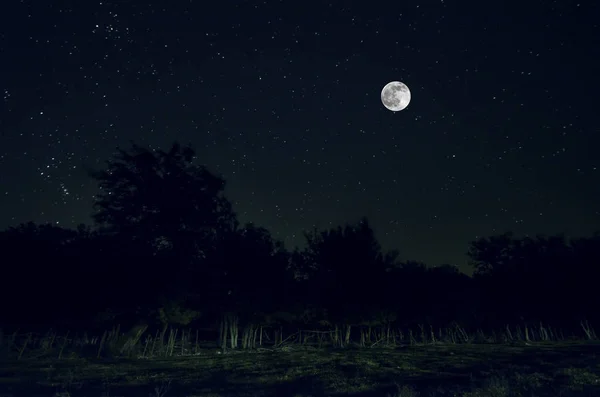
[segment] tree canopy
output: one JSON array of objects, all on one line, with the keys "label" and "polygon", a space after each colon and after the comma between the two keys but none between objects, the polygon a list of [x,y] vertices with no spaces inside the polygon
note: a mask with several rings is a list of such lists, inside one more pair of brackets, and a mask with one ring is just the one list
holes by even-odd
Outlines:
[{"label": "tree canopy", "polygon": [[250,223],[240,226],[229,200],[224,196],[225,180],[198,163],[193,148],[174,143],[168,151],[152,150],[134,144],[127,150],[119,149],[103,170],[90,172],[100,185],[93,212],[94,227],[81,225],[76,231],[51,225],[23,224],[0,232],[0,247],[6,283],[0,291],[0,308],[8,324],[28,325],[56,323],[66,326],[100,326],[102,319],[125,324],[199,324],[216,329],[222,342],[228,329],[233,335],[241,321],[247,332],[256,332],[257,327],[339,327],[350,333],[352,327],[391,326],[398,328],[420,326],[450,327],[458,323],[473,329],[494,329],[511,324],[548,322],[577,328],[580,321],[600,321],[595,283],[599,276],[600,235],[568,239],[562,235],[518,238],[509,233],[479,238],[469,244],[468,253],[475,274],[471,278],[452,265],[430,266],[414,260],[401,259],[398,251],[384,251],[378,242],[375,230],[366,218],[329,229],[305,231],[306,248],[289,250],[265,228]]},{"label": "tree canopy", "polygon": [[174,143],[169,151],[158,150],[154,151],[134,145],[129,151],[119,149],[114,158],[109,161],[107,169],[90,173],[99,182],[100,192],[96,197],[94,219],[97,225],[115,234],[125,235],[149,245],[156,251],[166,250],[190,253],[195,250],[199,256],[208,247],[217,232],[235,227],[235,217],[230,203],[224,196],[225,181],[207,170],[204,166],[194,164],[195,151],[191,148]]}]

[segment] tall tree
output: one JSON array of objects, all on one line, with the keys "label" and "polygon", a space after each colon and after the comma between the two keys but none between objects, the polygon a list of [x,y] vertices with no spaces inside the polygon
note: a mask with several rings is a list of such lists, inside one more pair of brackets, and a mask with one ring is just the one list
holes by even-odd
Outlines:
[{"label": "tall tree", "polygon": [[169,151],[156,150],[152,151],[134,144],[129,151],[119,149],[113,159],[109,160],[107,169],[97,172],[92,172],[92,176],[98,181],[101,191],[96,197],[94,219],[97,225],[109,231],[128,234],[135,239],[140,239],[153,245],[156,250],[173,247],[177,244],[182,245],[191,237],[195,242],[208,240],[219,230],[233,226],[236,221],[230,203],[223,195],[225,181],[207,170],[204,166],[194,164],[195,152],[190,146],[183,147],[175,142]]},{"label": "tall tree", "polygon": [[115,156],[109,161],[105,170],[90,172],[98,182],[101,192],[96,196],[94,220],[104,234],[113,235],[127,242],[129,248],[145,258],[145,262],[169,262],[168,277],[151,278],[155,282],[165,284],[165,279],[170,280],[172,287],[163,293],[188,290],[193,282],[192,273],[202,268],[196,266],[214,247],[219,234],[234,228],[237,222],[230,203],[223,194],[225,182],[222,178],[211,173],[204,166],[195,164],[195,151],[189,146],[182,147],[176,141],[168,151],[150,150],[134,144],[130,150],[119,149]]},{"label": "tall tree", "polygon": [[[289,254],[284,248],[282,243],[272,238],[268,230],[250,223],[228,233],[219,242],[219,247],[209,259],[214,261],[215,277],[211,283],[210,307],[228,316],[234,316],[240,319],[241,323],[247,326],[269,323],[269,319],[276,313],[284,311],[290,306],[294,280],[289,264]],[[235,323],[227,320],[227,327],[236,329]],[[299,298],[294,296],[295,301]]]},{"label": "tall tree", "polygon": [[471,242],[467,254],[470,259],[470,264],[475,270],[474,275],[479,276],[488,275],[494,273],[509,271],[514,264],[515,245],[520,242],[515,240],[510,232],[499,235],[495,235],[488,238],[480,238]]},{"label": "tall tree", "polygon": [[341,320],[340,315],[347,318],[361,316],[360,311],[367,305],[378,302],[381,297],[381,288],[387,267],[392,265],[385,260],[391,261],[395,259],[395,254],[383,255],[379,244],[367,219],[365,218],[355,224],[319,232],[315,231],[306,234],[307,244],[305,255],[308,272],[315,295],[313,299],[322,302],[330,311]]}]

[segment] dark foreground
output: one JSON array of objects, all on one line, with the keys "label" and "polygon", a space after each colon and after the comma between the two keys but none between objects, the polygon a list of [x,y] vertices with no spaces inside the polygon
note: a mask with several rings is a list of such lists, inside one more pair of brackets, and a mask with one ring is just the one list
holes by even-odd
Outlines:
[{"label": "dark foreground", "polygon": [[0,396],[24,396],[149,397],[299,396],[396,396],[400,397],[425,396],[503,397],[508,396],[600,396],[600,344],[551,344],[531,346],[463,345],[407,347],[398,349],[324,350],[297,349],[288,351],[236,352],[219,354],[215,351],[207,351],[199,355],[166,359],[107,360],[64,359],[60,360],[40,359],[0,362]]}]

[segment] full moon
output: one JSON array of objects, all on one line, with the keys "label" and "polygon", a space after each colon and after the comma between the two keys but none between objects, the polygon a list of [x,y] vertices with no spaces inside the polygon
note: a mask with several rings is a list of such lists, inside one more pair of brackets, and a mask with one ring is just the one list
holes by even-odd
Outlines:
[{"label": "full moon", "polygon": [[404,109],[409,105],[411,98],[411,93],[408,87],[404,83],[396,81],[392,81],[385,85],[381,92],[381,100],[384,106],[388,109],[395,112],[400,111]]}]

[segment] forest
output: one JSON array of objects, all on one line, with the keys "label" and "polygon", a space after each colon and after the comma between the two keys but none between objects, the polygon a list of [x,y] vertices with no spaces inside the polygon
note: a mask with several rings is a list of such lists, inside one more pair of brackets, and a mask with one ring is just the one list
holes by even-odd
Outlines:
[{"label": "forest", "polygon": [[516,238],[510,233],[480,238],[466,247],[474,273],[469,277],[451,265],[429,267],[417,261],[399,259],[399,251],[383,252],[366,217],[328,230],[305,231],[306,247],[289,251],[264,228],[251,224],[240,225],[230,201],[224,196],[225,180],[197,163],[194,149],[175,142],[168,151],[152,150],[134,144],[127,150],[119,149],[102,170],[88,170],[100,187],[91,211],[95,224],[71,230],[48,224],[25,223],[0,232],[4,282],[0,292],[1,327],[6,335],[17,330],[32,332],[101,333],[116,326],[124,335],[167,335],[167,329],[181,329],[178,339],[209,341],[218,347],[247,349],[288,342],[338,346],[411,343],[443,341],[460,342],[502,342],[538,340],[596,339],[593,327],[598,324],[600,296],[595,289],[600,271],[600,235],[568,239],[561,235]]},{"label": "forest", "polygon": [[470,277],[452,265],[430,266],[417,261],[402,259],[399,251],[384,251],[366,217],[326,230],[304,231],[305,246],[289,250],[265,228],[252,224],[240,224],[232,204],[225,195],[225,180],[199,164],[193,148],[174,142],[168,151],[154,150],[133,144],[127,150],[119,149],[103,168],[86,170],[99,186],[92,209],[93,223],[70,229],[50,224],[23,223],[0,232],[2,283],[0,290],[0,395],[204,396],[456,396],[571,396],[598,395],[600,382],[597,357],[600,352],[595,329],[600,319],[597,285],[600,261],[600,234],[569,239],[565,235],[520,237],[507,233],[477,239],[464,248],[474,272]]}]

